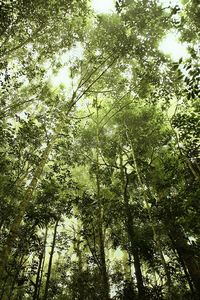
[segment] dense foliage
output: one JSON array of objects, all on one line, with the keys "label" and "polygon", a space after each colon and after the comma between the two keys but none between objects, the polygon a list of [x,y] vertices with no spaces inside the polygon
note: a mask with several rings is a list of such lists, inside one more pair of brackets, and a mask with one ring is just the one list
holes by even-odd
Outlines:
[{"label": "dense foliage", "polygon": [[[199,203],[200,189],[200,105],[199,26],[200,6],[197,0],[183,1],[174,6],[157,0],[118,0],[115,4],[115,11],[111,14],[97,14],[92,10],[90,1],[74,0],[50,0],[16,1],[3,0],[0,4],[0,104],[0,265],[0,300],[34,299],[79,300],[117,300],[200,299],[200,207]],[[176,32],[182,43],[187,43],[188,56],[175,61],[161,51],[159,45],[169,32]],[[64,84],[54,84],[60,73],[65,72]]]}]

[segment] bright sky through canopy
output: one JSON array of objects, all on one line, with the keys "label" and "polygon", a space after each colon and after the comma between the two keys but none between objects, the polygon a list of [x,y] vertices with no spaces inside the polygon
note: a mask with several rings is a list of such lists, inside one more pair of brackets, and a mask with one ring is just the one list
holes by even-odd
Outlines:
[{"label": "bright sky through canopy", "polygon": [[57,74],[51,74],[51,83],[56,87],[62,84],[66,87],[67,86],[69,86],[69,82],[71,84],[70,74],[68,65],[69,61],[71,61],[78,58],[81,59],[83,55],[83,48],[81,44],[82,43],[77,43],[71,50],[61,55],[60,58],[61,63],[65,63],[66,65],[59,70]]},{"label": "bright sky through canopy", "polygon": [[110,14],[108,13],[112,14],[115,10],[115,3],[114,5],[115,1],[113,0],[93,0],[91,1],[92,7],[97,14],[105,13]]},{"label": "bright sky through canopy", "polygon": [[159,46],[160,51],[161,51],[165,54],[170,55],[173,60],[176,61],[180,59],[181,58],[187,58],[188,54],[187,49],[187,44],[185,43],[180,43],[178,35],[174,32],[169,32],[166,36],[161,42]]},{"label": "bright sky through canopy", "polygon": [[[177,39],[179,38],[175,31],[170,31],[166,36],[161,42],[159,46],[160,51],[167,55],[170,55],[173,60],[176,61],[180,59],[181,57],[186,58],[188,54],[187,47],[186,43],[182,43]],[[115,12],[115,0],[92,0],[91,3],[94,10],[96,14],[106,13],[107,14],[111,14]],[[51,77],[51,81],[54,86],[57,86],[64,83],[65,87],[69,82],[69,71],[66,66],[61,68],[57,74]],[[67,53],[62,56],[61,59],[67,61],[70,56],[82,57],[83,53],[83,50],[80,44],[79,44],[70,51],[72,53]],[[161,2],[163,6],[175,5],[180,4],[179,0],[159,0],[160,4]]]},{"label": "bright sky through canopy", "polygon": [[166,5],[166,7],[170,5],[170,6],[181,5],[180,1],[178,0],[160,0],[157,2],[161,2],[159,3],[163,4],[164,8]]}]

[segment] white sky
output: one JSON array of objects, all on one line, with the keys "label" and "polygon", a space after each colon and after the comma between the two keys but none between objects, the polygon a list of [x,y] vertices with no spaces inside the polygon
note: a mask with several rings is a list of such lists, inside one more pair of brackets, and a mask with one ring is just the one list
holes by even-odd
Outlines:
[{"label": "white sky", "polygon": [[187,44],[188,43],[183,43],[179,41],[179,35],[173,31],[170,31],[166,36],[161,42],[159,46],[159,50],[168,55],[171,56],[172,60],[176,61],[180,59],[181,57],[184,59],[188,57]]},{"label": "white sky", "polygon": [[166,5],[166,7],[170,5],[175,6],[176,5],[180,5],[180,1],[178,0],[158,0],[158,2],[162,3],[165,8]]},{"label": "white sky", "polygon": [[68,64],[69,66],[69,61],[73,61],[75,59],[80,58],[80,60],[83,56],[83,52],[84,50],[80,43],[77,43],[71,50],[61,55],[60,58],[59,58],[62,64],[65,64],[65,66],[61,68],[60,69],[57,74],[50,74],[50,80],[53,86],[57,87],[58,86],[61,84],[65,85],[63,86],[68,86],[72,84],[71,77],[70,79],[70,74]]},{"label": "white sky", "polygon": [[[91,0],[92,7],[97,14],[104,13],[111,13],[115,11],[115,0]],[[170,5],[174,6],[177,5],[181,5],[180,0],[157,0],[165,7],[166,7]]]},{"label": "white sky", "polygon": [[106,14],[110,13],[110,14],[115,11],[115,1],[113,0],[93,0],[91,1],[92,7],[97,14],[104,13],[108,13]]}]

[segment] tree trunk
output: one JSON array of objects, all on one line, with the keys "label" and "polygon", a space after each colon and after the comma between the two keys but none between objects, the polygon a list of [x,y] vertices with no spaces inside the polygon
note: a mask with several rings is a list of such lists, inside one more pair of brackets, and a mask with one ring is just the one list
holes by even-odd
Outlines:
[{"label": "tree trunk", "polygon": [[53,237],[53,241],[52,243],[50,255],[48,267],[47,276],[46,282],[44,295],[43,300],[47,300],[48,299],[48,295],[49,285],[51,273],[52,264],[54,252],[56,241],[57,229],[59,220],[57,220],[55,224]]},{"label": "tree trunk", "polygon": [[43,169],[47,161],[52,148],[57,137],[57,134],[55,134],[52,139],[49,143],[44,151],[39,164],[36,169],[35,173],[31,182],[25,193],[25,194],[19,205],[18,211],[14,220],[13,221],[8,237],[3,248],[1,252],[0,265],[0,277],[2,283],[4,277],[6,277],[6,268],[11,251],[14,244],[18,236],[18,234],[19,228],[25,213],[31,200],[37,184],[39,179],[40,179]]},{"label": "tree trunk", "polygon": [[100,153],[100,147],[99,126],[99,108],[97,98],[96,101],[96,110],[97,114],[96,129],[96,162],[97,166],[96,175],[96,186],[97,192],[98,212],[98,235],[99,241],[100,261],[101,276],[102,288],[102,300],[108,300],[110,299],[109,292],[109,283],[107,270],[105,254],[105,244],[104,246],[105,240],[103,230],[103,209],[101,200],[100,179],[99,157]]},{"label": "tree trunk", "polygon": [[174,253],[178,255],[178,261],[180,264],[182,268],[187,279],[188,284],[190,288],[192,295],[194,295],[194,290],[193,283],[192,281],[189,273],[184,260],[182,256],[182,253],[180,253],[179,249],[176,248],[176,244],[172,236],[169,233],[169,237],[172,243],[172,248],[173,246]]},{"label": "tree trunk", "polygon": [[135,242],[134,236],[135,236],[134,230],[133,227],[133,222],[131,213],[129,207],[128,199],[126,198],[123,200],[127,203],[125,203],[126,207],[127,229],[128,236],[131,246],[131,252],[133,256],[134,260],[134,265],[136,278],[138,291],[138,295],[140,300],[146,299],[145,296],[145,290],[143,282],[143,278],[141,270],[141,266],[139,254],[139,250]]},{"label": "tree trunk", "polygon": [[104,239],[102,227],[100,224],[99,229],[99,238],[100,256],[100,260],[101,274],[102,288],[103,286],[102,293],[103,291],[102,298],[103,300],[107,300],[110,299],[109,294],[109,286],[107,270],[105,256],[105,252],[104,247],[105,249],[104,240]]},{"label": "tree trunk", "polygon": [[16,283],[23,263],[24,255],[20,256],[16,254],[15,255],[13,258],[13,261],[19,260],[19,264],[17,268],[15,270],[14,274],[11,276],[7,275],[7,278],[6,276],[3,286],[2,284],[2,288],[0,298],[2,300],[9,300],[12,298],[15,288]]},{"label": "tree trunk", "polygon": [[47,227],[46,227],[44,239],[44,243],[42,251],[39,257],[39,263],[37,273],[36,281],[35,285],[35,289],[33,297],[33,300],[37,300],[38,293],[39,289],[39,286],[41,282],[40,281],[41,272],[43,260],[45,253],[46,242],[47,238],[47,234],[48,230]]},{"label": "tree trunk", "polygon": [[143,278],[141,270],[141,265],[139,255],[139,250],[136,244],[134,239],[135,235],[134,231],[133,220],[131,212],[129,203],[128,186],[128,178],[125,172],[123,165],[123,160],[121,152],[120,154],[120,164],[121,178],[123,186],[123,196],[126,215],[126,223],[128,238],[130,242],[131,246],[131,252],[133,256],[134,260],[135,275],[136,277],[138,292],[138,296],[140,300],[146,299],[145,296],[145,290],[143,282]]},{"label": "tree trunk", "polygon": [[[46,237],[43,250],[43,259],[41,269],[41,273],[39,281],[38,291],[37,294],[37,298],[35,299],[39,300],[40,298],[40,292],[42,284],[44,269],[45,265],[46,249],[47,237]],[[48,234],[48,227],[46,227],[46,231]]]},{"label": "tree trunk", "polygon": [[[2,285],[6,276],[6,269],[8,261],[12,248],[12,247],[16,240],[18,235],[19,228],[29,204],[32,199],[35,189],[43,171],[43,169],[48,159],[48,157],[57,138],[57,137],[63,126],[63,122],[64,122],[62,113],[61,111],[61,115],[55,130],[55,132],[43,153],[39,164],[36,168],[31,182],[25,193],[23,198],[20,203],[17,214],[12,223],[8,237],[0,254],[0,286]],[[82,89],[83,85],[87,83],[96,72],[112,57],[108,56],[98,67],[89,74],[83,83],[81,78],[80,82],[76,90],[73,94],[71,100],[65,106],[66,109],[64,117],[66,119],[72,109],[77,103],[92,87],[110,68],[113,64],[117,61],[118,57],[114,57],[114,58],[92,82],[83,90]],[[81,92],[78,96],[77,94],[80,88]],[[16,49],[8,50],[13,52]]]},{"label": "tree trunk", "polygon": [[86,298],[88,296],[86,295],[85,294],[85,286],[83,276],[83,262],[81,245],[82,241],[81,236],[80,230],[81,232],[81,226],[79,223],[76,231],[74,227],[74,235],[73,244],[74,252],[75,252],[78,259],[78,263],[77,261],[78,267],[78,279],[79,277],[78,284],[78,296],[77,294],[75,295],[72,294],[72,299],[77,298],[77,300],[82,300]]},{"label": "tree trunk", "polygon": [[154,238],[162,264],[165,272],[166,277],[167,289],[168,287],[167,299],[171,300],[171,289],[172,285],[170,272],[164,256],[162,248],[159,234],[156,228],[155,222],[153,217],[152,215],[151,208],[149,204],[148,197],[146,191],[146,186],[142,179],[142,178],[139,171],[135,155],[134,147],[131,139],[129,137],[127,129],[126,131],[126,135],[131,147],[133,162],[133,164],[137,178],[139,186],[141,189],[144,202],[147,209],[148,214],[152,229]]},{"label": "tree trunk", "polygon": [[193,284],[194,285],[196,294],[198,300],[200,297],[200,267],[195,257],[195,254],[190,245],[188,245],[187,240],[183,233],[181,228],[174,224],[173,228],[170,229],[170,235],[173,239],[174,244],[176,248],[177,252],[184,262],[185,265],[187,269]]}]

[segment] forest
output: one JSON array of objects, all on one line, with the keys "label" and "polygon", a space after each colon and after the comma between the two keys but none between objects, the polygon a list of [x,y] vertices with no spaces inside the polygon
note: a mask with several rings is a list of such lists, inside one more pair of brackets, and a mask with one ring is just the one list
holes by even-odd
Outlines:
[{"label": "forest", "polygon": [[[114,0],[112,13],[97,13],[90,0],[1,0],[0,5],[0,254],[0,300],[200,300],[200,176],[200,0]],[[186,45],[187,55],[174,59],[159,48],[160,44],[169,33],[176,36],[180,45]]]}]

